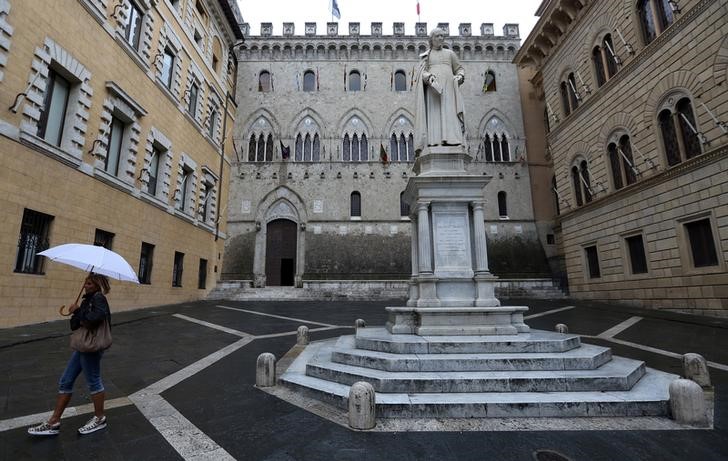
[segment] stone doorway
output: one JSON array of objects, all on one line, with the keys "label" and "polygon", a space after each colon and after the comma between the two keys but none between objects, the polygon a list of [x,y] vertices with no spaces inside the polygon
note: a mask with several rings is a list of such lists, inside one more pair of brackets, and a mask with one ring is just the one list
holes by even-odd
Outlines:
[{"label": "stone doorway", "polygon": [[298,224],[292,221],[285,219],[278,219],[268,222],[266,232],[266,261],[265,265],[266,285],[271,286],[294,286],[295,282],[296,268],[297,240]]}]

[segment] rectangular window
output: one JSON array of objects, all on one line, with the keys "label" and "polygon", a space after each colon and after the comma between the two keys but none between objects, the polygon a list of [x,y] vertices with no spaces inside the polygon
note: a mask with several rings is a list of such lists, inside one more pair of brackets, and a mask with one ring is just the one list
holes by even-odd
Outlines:
[{"label": "rectangular window", "polygon": [[130,4],[129,18],[125,30],[125,37],[128,43],[136,50],[138,50],[140,41],[143,16],[141,9],[132,1]]},{"label": "rectangular window", "polygon": [[631,274],[643,274],[648,272],[647,262],[645,252],[643,239],[642,235],[634,235],[636,236],[627,237],[625,240],[629,254],[631,269]]},{"label": "rectangular window", "polygon": [[173,273],[172,284],[173,287],[182,287],[183,263],[184,257],[184,253],[179,252],[175,252],[174,257]]},{"label": "rectangular window", "polygon": [[589,278],[600,278],[600,271],[597,248],[596,246],[590,246],[585,248],[585,252],[588,268]]},{"label": "rectangular window", "polygon": [[217,110],[213,110],[210,114],[209,124],[208,129],[208,134],[211,139],[214,139],[214,135],[217,122],[217,116],[218,118]]},{"label": "rectangular window", "polygon": [[172,88],[173,74],[175,58],[175,54],[168,48],[165,48],[163,57],[161,79],[165,86],[170,89]]},{"label": "rectangular window", "polygon": [[188,109],[188,113],[194,118],[196,117],[199,91],[197,84],[192,83],[190,89]]},{"label": "rectangular window", "polygon": [[125,128],[124,122],[115,116],[112,116],[111,129],[109,136],[107,154],[105,161],[104,168],[105,171],[115,176],[118,176],[120,159]]},{"label": "rectangular window", "polygon": [[550,245],[554,245],[555,243],[555,235],[553,234],[548,234],[546,235],[547,239],[547,244]]},{"label": "rectangular window", "polygon": [[60,146],[61,142],[71,86],[69,82],[53,70],[51,68],[49,72],[43,109],[40,116],[37,135],[53,145]]},{"label": "rectangular window", "polygon": [[151,284],[151,276],[153,263],[154,245],[142,241],[138,275],[139,282],[142,284]]},{"label": "rectangular window", "polygon": [[49,235],[50,225],[54,217],[49,215],[26,208],[24,211],[20,230],[15,268],[15,272],[31,274],[43,274],[43,257],[36,254],[46,249],[49,247]]},{"label": "rectangular window", "polygon": [[177,205],[177,209],[181,211],[186,211],[187,207],[187,201],[190,194],[191,183],[190,178],[192,171],[186,168],[183,168],[182,175],[179,187],[180,187],[180,199]]},{"label": "rectangular window", "polygon": [[208,214],[210,209],[209,205],[213,189],[213,185],[208,183],[203,184],[204,192],[201,205],[201,214],[203,222],[208,222]]},{"label": "rectangular window", "polygon": [[159,148],[153,145],[150,161],[148,173],[147,192],[151,195],[156,195],[159,170],[159,166],[160,160],[162,153]]},{"label": "rectangular window", "polygon": [[207,271],[207,260],[201,258],[199,263],[198,278],[198,289],[206,289]]},{"label": "rectangular window", "polygon": [[111,251],[112,247],[113,241],[115,234],[101,229],[97,228],[95,232],[94,243],[92,243],[96,246],[100,246],[105,248]]},{"label": "rectangular window", "polygon": [[718,258],[712,231],[710,219],[706,218],[684,224],[687,235],[689,241],[693,265],[696,268],[714,266],[718,266]]}]

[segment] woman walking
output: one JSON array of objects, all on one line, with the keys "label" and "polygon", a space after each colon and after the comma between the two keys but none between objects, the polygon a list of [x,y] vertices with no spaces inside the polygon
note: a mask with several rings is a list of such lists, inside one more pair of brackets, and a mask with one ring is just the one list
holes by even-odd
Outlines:
[{"label": "woman walking", "polygon": [[[32,435],[55,435],[59,433],[61,417],[71,398],[75,381],[79,374],[83,371],[94,408],[94,417],[77,431],[81,434],[88,434],[106,427],[106,418],[104,414],[104,404],[105,394],[100,371],[100,364],[104,351],[110,344],[110,334],[108,334],[108,344],[104,343],[98,350],[87,352],[81,352],[77,349],[87,350],[89,345],[81,345],[76,339],[72,334],[71,347],[75,349],[59,382],[59,389],[55,407],[52,415],[48,421],[29,428],[28,433]],[[80,306],[75,303],[68,308],[72,315],[70,322],[71,330],[75,331],[83,327],[93,336],[104,336],[104,330],[108,331],[104,322],[110,327],[111,323],[110,310],[105,295],[110,289],[108,278],[102,275],[91,273],[86,279],[84,285],[84,295]]]}]

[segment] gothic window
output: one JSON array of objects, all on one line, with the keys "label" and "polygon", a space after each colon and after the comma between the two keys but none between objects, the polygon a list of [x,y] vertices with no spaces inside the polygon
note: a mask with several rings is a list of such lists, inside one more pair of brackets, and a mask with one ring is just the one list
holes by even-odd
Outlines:
[{"label": "gothic window", "polygon": [[351,159],[351,141],[349,136],[347,132],[344,137],[342,144],[342,160],[345,161],[350,161]]},{"label": "gothic window", "polygon": [[490,92],[496,92],[496,78],[495,73],[491,70],[487,70],[484,75],[484,81],[482,89],[483,93]]},{"label": "gothic window", "polygon": [[394,87],[395,91],[407,91],[407,82],[406,73],[402,70],[397,70],[394,75]]},{"label": "gothic window", "polygon": [[390,137],[389,161],[394,162],[413,162],[415,157],[414,148],[413,126],[406,117],[402,116],[395,120]]},{"label": "gothic window", "polygon": [[590,183],[590,174],[586,160],[580,159],[582,160],[577,160],[571,169],[571,180],[577,206],[581,206],[592,201],[592,193]]},{"label": "gothic window", "polygon": [[299,124],[296,130],[294,161],[299,162],[306,162],[319,161],[321,154],[321,148],[318,124],[311,117],[305,117]]},{"label": "gothic window", "polygon": [[304,72],[303,81],[303,91],[311,92],[316,90],[316,77],[313,71],[309,70]]},{"label": "gothic window", "polygon": [[561,101],[565,117],[566,116],[570,115],[571,111],[571,105],[570,107],[568,92],[567,87],[567,83],[563,80],[560,85],[560,91]]},{"label": "gothic window", "polygon": [[258,91],[261,92],[271,92],[271,76],[270,72],[264,70],[260,72],[259,76],[259,80]]},{"label": "gothic window", "polygon": [[592,52],[592,61],[594,66],[594,70],[596,75],[597,84],[600,88],[607,80],[607,78],[603,61],[604,57],[602,48],[599,46],[595,46]]},{"label": "gothic window", "polygon": [[612,39],[610,34],[606,34],[602,42],[603,46],[602,51],[606,65],[607,74],[607,78],[610,78],[616,74],[618,69],[617,57],[616,54]]},{"label": "gothic window", "polygon": [[348,78],[348,91],[361,91],[361,76],[359,71],[354,70],[349,73]]},{"label": "gothic window", "polygon": [[484,152],[485,161],[492,162],[507,162],[511,161],[510,149],[506,127],[504,123],[497,117],[492,117],[486,125],[486,132],[479,150]]},{"label": "gothic window", "polygon": [[350,200],[350,217],[361,217],[361,195],[359,192],[355,191],[351,193]]},{"label": "gothic window", "polygon": [[633,184],[637,180],[636,173],[630,140],[629,136],[625,134],[620,137],[610,142],[607,149],[608,151],[609,162],[611,169],[614,189],[618,190],[627,185]]},{"label": "gothic window", "polygon": [[667,29],[674,21],[673,1],[668,0],[639,0],[636,4],[644,39],[646,44],[650,43],[659,35]]},{"label": "gothic window", "polygon": [[341,160],[347,162],[361,162],[368,161],[368,154],[369,150],[368,139],[365,126],[362,120],[358,117],[354,115],[347,123],[344,128],[344,134],[342,140],[342,153]]},{"label": "gothic window", "polygon": [[698,134],[698,129],[690,98],[682,97],[674,104],[674,98],[669,98],[657,117],[664,150],[668,165],[673,166],[702,153],[701,143]]},{"label": "gothic window", "polygon": [[578,108],[579,102],[579,96],[576,90],[576,84],[574,74],[570,73],[567,79],[567,88],[569,96],[569,101],[571,105],[571,110],[572,112]]},{"label": "gothic window", "polygon": [[273,154],[275,145],[270,125],[266,119],[261,117],[252,126],[252,131],[250,135],[248,149],[248,162],[269,162],[273,161]]}]

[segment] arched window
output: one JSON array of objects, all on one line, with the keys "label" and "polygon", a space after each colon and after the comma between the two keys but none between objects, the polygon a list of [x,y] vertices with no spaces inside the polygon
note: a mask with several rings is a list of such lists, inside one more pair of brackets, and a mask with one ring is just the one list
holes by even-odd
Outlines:
[{"label": "arched window", "polygon": [[274,145],[273,142],[273,138],[271,134],[269,134],[266,140],[265,159],[265,161],[270,162],[273,160],[273,149]]},{"label": "arched window", "polygon": [[484,75],[484,81],[482,89],[483,93],[490,92],[496,92],[496,78],[495,73],[491,70],[487,70]]},{"label": "arched window", "polygon": [[560,93],[562,105],[564,111],[564,115],[566,116],[570,115],[571,111],[571,105],[570,107],[568,92],[567,87],[567,83],[563,80],[560,85]]},{"label": "arched window", "polygon": [[637,4],[637,8],[644,39],[646,44],[650,43],[659,35],[667,29],[674,21],[673,3],[669,0],[638,0]]},{"label": "arched window", "polygon": [[269,162],[273,161],[273,154],[275,145],[272,136],[270,123],[262,116],[251,126],[251,131],[248,146],[248,162]]},{"label": "arched window", "polygon": [[664,150],[668,165],[673,166],[702,153],[701,141],[698,135],[698,126],[695,119],[691,101],[688,97],[681,97],[674,106],[668,102],[659,113],[658,122]]},{"label": "arched window", "polygon": [[348,78],[348,91],[361,91],[361,76],[359,71],[354,70],[349,73]]},{"label": "arched window", "polygon": [[303,82],[303,91],[311,92],[316,90],[316,77],[314,72],[310,70],[304,71]]},{"label": "arched window", "polygon": [[506,192],[502,191],[499,191],[497,197],[498,203],[499,217],[502,218],[508,218],[507,203]]},{"label": "arched window", "polygon": [[347,132],[344,137],[342,144],[342,160],[345,161],[350,161],[351,159],[351,141],[349,136]]},{"label": "arched window", "polygon": [[399,116],[390,128],[389,149],[389,162],[409,162],[414,160],[415,156],[414,148],[413,125],[405,116]]},{"label": "arched window", "polygon": [[259,76],[259,80],[258,91],[261,92],[271,92],[271,74],[265,70],[260,72]]},{"label": "arched window", "polygon": [[363,120],[357,116],[352,116],[343,127],[344,131],[342,139],[342,153],[341,160],[355,162],[368,161],[369,145],[368,147],[367,127]]},{"label": "arched window", "polygon": [[602,42],[603,46],[602,50],[606,64],[607,76],[608,79],[615,75],[618,70],[618,61],[616,53],[612,39],[610,34],[606,34]]},{"label": "arched window", "polygon": [[410,213],[410,207],[408,203],[404,200],[404,191],[400,193],[400,216],[403,217],[408,217]]},{"label": "arched window", "polygon": [[407,82],[406,73],[402,70],[397,70],[394,75],[394,87],[395,91],[407,91]]},{"label": "arched window", "polygon": [[615,190],[619,190],[626,185],[633,184],[637,178],[629,136],[625,134],[609,143],[608,148],[609,163],[611,168],[614,187]]},{"label": "arched window", "polygon": [[361,217],[361,196],[359,192],[355,191],[351,193],[350,200],[350,217]]},{"label": "arched window", "polygon": [[294,158],[296,162],[300,162],[303,161],[303,140],[301,134],[299,133],[296,138],[295,145],[295,156]]},{"label": "arched window", "polygon": [[297,133],[294,146],[295,146],[294,160],[298,162],[320,161],[320,145],[319,128],[317,122],[310,117],[304,117],[299,123],[294,133]]},{"label": "arched window", "polygon": [[484,152],[485,161],[492,162],[507,162],[511,161],[510,149],[506,126],[497,116],[493,116],[485,126],[486,132],[479,150]]},{"label": "arched window", "polygon": [[577,206],[581,206],[585,203],[591,202],[592,198],[592,193],[590,183],[590,174],[586,160],[581,159],[574,164],[571,169],[572,183]]},{"label": "arched window", "polygon": [[490,137],[487,133],[484,139],[485,160],[489,162],[493,162],[493,155],[492,142]]},{"label": "arched window", "polygon": [[577,91],[576,83],[574,73],[570,73],[566,79],[567,80],[561,82],[560,87],[562,103],[564,111],[564,115],[567,116],[578,108],[581,97]]},{"label": "arched window", "polygon": [[596,77],[597,84],[600,88],[607,80],[607,76],[605,71],[605,67],[603,61],[604,58],[602,49],[600,46],[596,46],[592,52],[592,60]]}]

